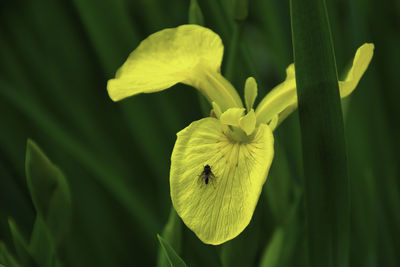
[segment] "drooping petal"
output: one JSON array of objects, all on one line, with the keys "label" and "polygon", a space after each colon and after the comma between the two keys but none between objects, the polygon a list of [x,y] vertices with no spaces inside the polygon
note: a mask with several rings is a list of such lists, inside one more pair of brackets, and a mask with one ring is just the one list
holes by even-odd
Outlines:
[{"label": "drooping petal", "polygon": [[[294,64],[290,64],[286,71],[287,76],[285,81],[277,86],[267,94],[257,107],[256,111],[257,123],[270,123],[275,118],[274,122],[275,126],[274,128],[280,123],[292,112],[297,108],[297,97]],[[366,70],[373,56],[374,44],[365,44],[357,49],[353,63],[353,64],[345,80],[346,81],[339,81],[340,94],[341,98],[347,97],[356,87],[359,81]],[[278,114],[278,121],[276,121],[276,117]]]},{"label": "drooping petal", "polygon": [[220,104],[221,108],[225,107],[224,102],[229,102],[225,105],[242,106],[241,101],[236,91],[232,86],[220,73],[220,68],[223,55],[223,45],[219,36],[209,29],[196,25],[183,25],[176,28],[165,29],[151,35],[143,41],[140,44],[129,56],[127,60],[117,72],[114,79],[109,80],[107,87],[110,97],[114,102],[130,96],[142,93],[151,93],[164,90],[178,83],[184,83],[195,87],[201,91],[207,98],[210,102],[214,101]]},{"label": "drooping petal", "polygon": [[[179,133],[171,158],[170,184],[172,202],[177,212],[187,226],[205,243],[216,245],[223,243],[235,237],[242,232],[249,223],[251,219],[264,183],[266,179],[273,156],[273,134],[267,125],[263,124],[256,129],[253,140],[247,143],[234,142],[223,133],[224,125],[218,120],[214,118],[206,118],[193,123]],[[205,165],[209,165],[215,177],[211,176],[208,184],[205,183],[205,177],[203,173]]]}]

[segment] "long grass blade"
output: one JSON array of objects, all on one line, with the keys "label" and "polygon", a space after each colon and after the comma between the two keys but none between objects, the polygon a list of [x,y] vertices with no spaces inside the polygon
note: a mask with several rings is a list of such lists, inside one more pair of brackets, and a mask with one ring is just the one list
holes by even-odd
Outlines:
[{"label": "long grass blade", "polygon": [[305,181],[305,192],[309,266],[347,266],[349,249],[349,232],[350,214],[349,191],[343,122],[338,87],[336,65],[325,1],[315,0],[305,1],[291,0],[291,13],[292,33],[299,107]]}]

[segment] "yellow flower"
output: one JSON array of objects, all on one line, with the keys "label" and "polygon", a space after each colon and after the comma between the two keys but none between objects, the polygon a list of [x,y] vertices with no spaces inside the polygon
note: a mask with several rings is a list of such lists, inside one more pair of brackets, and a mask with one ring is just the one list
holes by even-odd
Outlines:
[{"label": "yellow flower", "polygon": [[[205,243],[217,245],[232,239],[242,232],[250,222],[264,184],[267,178],[274,152],[273,144],[274,140],[272,132],[297,106],[297,97],[294,68],[293,64],[288,67],[286,80],[277,86],[263,99],[254,111],[253,106],[257,93],[257,82],[251,77],[245,81],[245,108],[235,88],[219,73],[223,54],[223,45],[219,36],[209,29],[196,25],[183,25],[176,28],[166,29],[149,36],[131,53],[127,60],[117,72],[116,77],[108,82],[108,92],[112,100],[117,101],[127,97],[141,93],[150,93],[164,90],[178,83],[187,84],[199,90],[213,106],[215,117],[209,117],[194,122],[177,134],[177,139],[171,156],[170,185],[171,198],[175,209],[186,225]],[[345,81],[339,82],[342,97],[349,95],[355,88],[373,56],[373,44],[365,44],[358,49],[351,69]],[[207,175],[205,165],[210,165],[211,174]]]}]

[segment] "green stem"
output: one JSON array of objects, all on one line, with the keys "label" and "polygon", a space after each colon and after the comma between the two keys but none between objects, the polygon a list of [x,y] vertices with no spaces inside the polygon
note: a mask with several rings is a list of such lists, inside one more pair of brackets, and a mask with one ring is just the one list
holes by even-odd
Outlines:
[{"label": "green stem", "polygon": [[234,71],[236,62],[236,59],[238,55],[239,42],[242,30],[242,27],[243,23],[239,21],[235,21],[233,25],[233,32],[232,37],[230,42],[230,46],[228,50],[227,56],[226,65],[224,76],[230,81],[232,81],[234,75]]},{"label": "green stem", "polygon": [[335,59],[325,1],[317,0],[302,1],[298,0],[291,0],[291,19],[294,56],[302,140],[304,173],[305,179],[305,192],[309,267],[320,266],[348,266],[349,238],[350,202],[343,122],[340,100]]}]

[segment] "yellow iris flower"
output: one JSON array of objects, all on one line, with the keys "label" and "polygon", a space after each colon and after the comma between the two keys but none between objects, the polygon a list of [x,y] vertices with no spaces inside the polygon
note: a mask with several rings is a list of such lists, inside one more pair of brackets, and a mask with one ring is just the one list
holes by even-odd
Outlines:
[{"label": "yellow iris flower", "polygon": [[[118,71],[114,79],[109,80],[107,87],[110,98],[115,102],[127,97],[141,93],[151,93],[165,90],[178,83],[189,85],[199,90],[213,106],[215,117],[208,117],[192,123],[177,134],[177,139],[171,156],[170,189],[173,206],[183,221],[204,243],[217,245],[232,239],[241,233],[250,222],[271,165],[274,153],[274,140],[272,132],[297,106],[297,98],[294,68],[293,63],[288,67],[286,80],[267,94],[254,111],[253,105],[257,95],[257,84],[252,76],[245,81],[245,108],[236,90],[221,74],[220,70],[223,54],[223,45],[219,36],[209,29],[196,25],[183,25],[176,28],[164,29],[149,36],[131,53],[126,61]],[[357,50],[352,67],[344,81],[339,81],[341,98],[347,96],[354,90],[372,58],[374,48],[373,44],[365,44]],[[206,176],[211,180],[205,184],[205,165],[210,165],[212,175]]]}]

